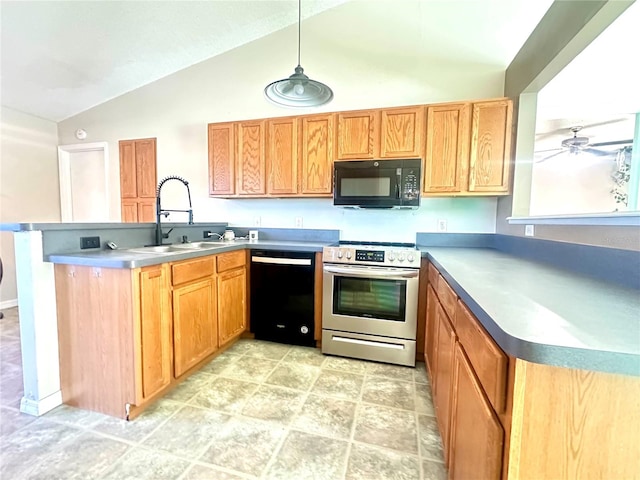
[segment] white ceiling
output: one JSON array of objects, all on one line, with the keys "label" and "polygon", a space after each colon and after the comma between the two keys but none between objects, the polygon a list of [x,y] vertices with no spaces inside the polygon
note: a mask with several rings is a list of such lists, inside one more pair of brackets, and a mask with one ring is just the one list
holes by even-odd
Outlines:
[{"label": "white ceiling", "polygon": [[[236,0],[232,1],[177,1],[165,2],[103,1],[57,1],[53,2],[1,1],[1,95],[2,105],[49,120],[60,121],[158,79],[297,23],[297,2],[293,0]],[[347,14],[350,22],[366,23],[377,35],[361,48],[384,50],[413,62],[428,61],[462,62],[490,65],[505,69],[553,0],[479,0],[457,1],[435,0],[303,0],[302,5],[303,19],[332,9],[332,15]],[[329,45],[347,39],[351,44],[359,40],[332,28],[332,24],[345,24],[328,20],[323,39]],[[282,73],[285,77],[294,66],[293,60]],[[303,56],[304,60],[304,27],[303,23]]]}]

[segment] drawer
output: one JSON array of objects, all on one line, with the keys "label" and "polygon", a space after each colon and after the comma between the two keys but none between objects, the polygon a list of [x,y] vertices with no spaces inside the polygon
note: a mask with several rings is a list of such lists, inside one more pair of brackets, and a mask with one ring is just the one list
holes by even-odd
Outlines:
[{"label": "drawer", "polygon": [[437,288],[438,280],[439,276],[439,273],[435,266],[431,263],[429,263],[428,270],[428,280],[429,282],[436,291]]},{"label": "drawer", "polygon": [[220,254],[216,257],[217,261],[217,272],[219,273],[236,268],[241,267],[246,265],[246,254],[244,250],[239,250]]},{"label": "drawer", "polygon": [[175,263],[171,265],[172,285],[177,285],[196,280],[202,278],[212,276],[214,273],[214,256],[209,256],[207,257]]},{"label": "drawer", "polygon": [[497,413],[502,413],[505,407],[508,358],[462,301],[458,301],[456,319],[456,330],[460,341],[487,396]]},{"label": "drawer", "polygon": [[446,312],[454,326],[456,325],[456,320],[455,316],[456,312],[457,295],[456,294],[443,277],[439,275],[436,292],[445,312]]}]

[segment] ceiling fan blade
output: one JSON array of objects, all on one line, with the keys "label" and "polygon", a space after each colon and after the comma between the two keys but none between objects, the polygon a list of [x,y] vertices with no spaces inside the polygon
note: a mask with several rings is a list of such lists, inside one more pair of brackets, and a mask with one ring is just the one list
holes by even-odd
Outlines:
[{"label": "ceiling fan blade", "polygon": [[558,152],[551,155],[549,155],[539,160],[533,162],[536,163],[542,163],[548,160],[561,154],[565,153],[565,151],[563,148],[562,150]]},{"label": "ceiling fan blade", "polygon": [[613,146],[618,145],[629,145],[633,144],[633,139],[628,139],[630,140],[623,140],[606,142],[602,142],[590,144],[590,147]]},{"label": "ceiling fan blade", "polygon": [[589,130],[593,128],[617,123],[622,122],[630,121],[630,118],[620,117],[622,118],[617,118],[591,123],[586,124],[576,120],[571,120],[569,125],[558,128],[546,132],[536,133],[536,141],[541,141],[547,138],[552,137],[559,135],[563,135],[570,131],[571,127],[578,125],[580,125],[583,130]]},{"label": "ceiling fan blade", "polygon": [[613,156],[617,155],[617,151],[609,151],[601,150],[593,148],[586,148],[581,151],[597,156]]},{"label": "ceiling fan blade", "polygon": [[552,148],[554,149],[538,150],[533,153],[536,154],[550,152],[554,152],[564,150],[563,148]]}]

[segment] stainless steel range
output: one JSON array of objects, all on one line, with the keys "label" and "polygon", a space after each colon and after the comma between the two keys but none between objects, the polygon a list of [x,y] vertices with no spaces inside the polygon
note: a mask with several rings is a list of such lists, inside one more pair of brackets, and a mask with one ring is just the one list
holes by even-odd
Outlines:
[{"label": "stainless steel range", "polygon": [[336,246],[323,247],[323,322],[322,353],[411,366],[415,365],[417,313],[420,253],[412,243],[341,242]]}]

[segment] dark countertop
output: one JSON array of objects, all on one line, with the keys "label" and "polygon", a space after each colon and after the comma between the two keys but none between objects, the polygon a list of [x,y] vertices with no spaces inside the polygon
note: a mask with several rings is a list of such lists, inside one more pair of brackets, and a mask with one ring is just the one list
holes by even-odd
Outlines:
[{"label": "dark countertop", "polygon": [[179,251],[160,253],[144,253],[136,252],[131,249],[105,250],[93,250],[84,252],[57,253],[44,256],[44,260],[55,264],[65,264],[113,268],[135,268],[188,259],[242,249],[255,249],[293,251],[320,252],[324,246],[331,242],[314,242],[263,240],[254,241],[244,240],[235,240],[233,241],[210,241],[211,247],[191,250],[187,249]]},{"label": "dark countertop", "polygon": [[507,354],[532,362],[564,367],[640,376],[640,291],[610,283],[549,265],[528,260],[487,248],[456,248],[422,247],[421,251],[431,260],[458,295]]}]

